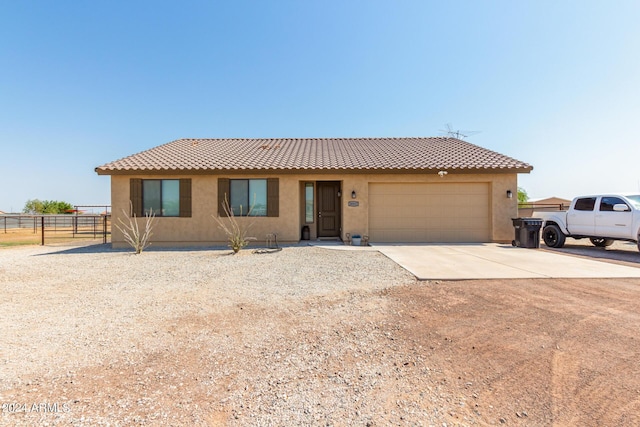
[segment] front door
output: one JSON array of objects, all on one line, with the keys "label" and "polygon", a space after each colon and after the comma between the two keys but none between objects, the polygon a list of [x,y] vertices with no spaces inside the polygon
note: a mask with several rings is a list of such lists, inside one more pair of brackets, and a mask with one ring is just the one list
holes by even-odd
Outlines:
[{"label": "front door", "polygon": [[340,199],[339,195],[340,189],[340,182],[331,181],[323,182],[317,182],[318,212],[318,237],[340,237],[340,232],[341,222]]}]

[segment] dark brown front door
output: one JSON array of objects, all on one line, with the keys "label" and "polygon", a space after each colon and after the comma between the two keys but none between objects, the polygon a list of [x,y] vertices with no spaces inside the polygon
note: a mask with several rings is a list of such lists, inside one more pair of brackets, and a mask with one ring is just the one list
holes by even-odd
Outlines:
[{"label": "dark brown front door", "polygon": [[340,236],[340,199],[338,195],[340,188],[340,182],[317,182],[318,204],[318,237],[336,237]]}]

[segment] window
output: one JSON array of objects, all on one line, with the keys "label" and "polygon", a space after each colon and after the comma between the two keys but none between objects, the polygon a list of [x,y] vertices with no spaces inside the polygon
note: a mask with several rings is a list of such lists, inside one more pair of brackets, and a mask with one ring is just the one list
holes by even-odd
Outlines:
[{"label": "window", "polygon": [[314,223],[314,183],[305,183],[305,223]]},{"label": "window", "polygon": [[626,205],[626,203],[621,199],[617,197],[603,197],[601,200],[600,207],[600,211],[614,211],[614,209],[613,208],[615,204],[622,204]]},{"label": "window", "polygon": [[594,197],[592,198],[582,198],[577,200],[574,208],[575,210],[584,211],[593,211],[594,209],[596,198]]},{"label": "window", "polygon": [[227,216],[223,207],[225,202],[229,203],[234,216],[254,216],[275,217],[279,216],[279,178],[255,179],[238,179],[218,178],[218,215],[223,216]]},{"label": "window", "polygon": [[629,195],[631,196],[626,196],[628,200],[630,200],[632,204],[636,209],[640,209],[640,195]]},{"label": "window", "polygon": [[267,179],[230,179],[230,204],[232,211],[235,216],[267,216]]},{"label": "window", "polygon": [[143,180],[142,196],[143,202],[143,213],[146,215],[152,212],[159,216],[179,216],[179,180]]},{"label": "window", "polygon": [[132,214],[138,216],[142,216],[152,212],[157,216],[170,217],[191,217],[191,179],[130,179],[130,197],[132,208]]}]

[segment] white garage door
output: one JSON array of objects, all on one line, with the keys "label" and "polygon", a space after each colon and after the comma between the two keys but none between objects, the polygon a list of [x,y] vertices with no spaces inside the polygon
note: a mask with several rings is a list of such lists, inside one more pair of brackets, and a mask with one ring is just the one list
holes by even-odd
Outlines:
[{"label": "white garage door", "polygon": [[401,183],[395,184],[375,183],[369,185],[369,236],[372,242],[490,242],[490,200],[488,183],[440,183],[436,184],[414,183]]}]

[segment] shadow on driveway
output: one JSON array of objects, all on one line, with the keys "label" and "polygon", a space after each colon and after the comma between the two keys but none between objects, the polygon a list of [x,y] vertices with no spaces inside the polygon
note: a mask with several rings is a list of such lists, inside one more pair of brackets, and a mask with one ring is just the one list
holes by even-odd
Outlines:
[{"label": "shadow on driveway", "polygon": [[573,255],[595,259],[602,261],[625,265],[629,264],[636,267],[640,264],[640,253],[636,244],[637,243],[617,241],[612,245],[607,248],[601,248],[593,246],[588,239],[582,239],[578,240],[569,238],[563,247],[558,249],[548,247],[542,243],[540,247],[546,250],[561,253],[567,255]]}]

